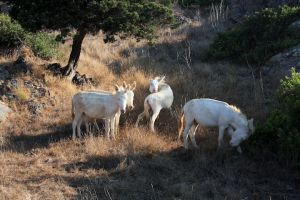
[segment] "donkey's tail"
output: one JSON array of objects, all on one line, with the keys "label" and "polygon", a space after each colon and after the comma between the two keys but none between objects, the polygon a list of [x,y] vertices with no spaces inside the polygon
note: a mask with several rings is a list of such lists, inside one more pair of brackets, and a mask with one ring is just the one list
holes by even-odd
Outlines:
[{"label": "donkey's tail", "polygon": [[184,121],[185,116],[184,118],[184,113],[182,110],[181,115],[178,120],[178,140],[180,140],[182,134]]},{"label": "donkey's tail", "polygon": [[72,100],[72,119],[73,121],[75,116],[74,109],[74,104]]},{"label": "donkey's tail", "polygon": [[150,113],[149,112],[151,108],[150,104],[149,103],[147,98],[144,102],[144,113],[147,119],[148,117],[149,119]]}]

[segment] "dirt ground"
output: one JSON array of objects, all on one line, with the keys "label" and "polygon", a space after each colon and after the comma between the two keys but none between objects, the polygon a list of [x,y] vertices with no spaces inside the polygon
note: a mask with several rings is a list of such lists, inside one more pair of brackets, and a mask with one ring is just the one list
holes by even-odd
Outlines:
[{"label": "dirt ground", "polygon": [[197,140],[201,148],[187,151],[182,148],[180,142],[176,141],[174,137],[150,133],[145,129],[126,128],[119,136],[116,141],[108,141],[100,136],[86,137],[72,141],[70,137],[71,130],[69,124],[64,132],[53,132],[36,135],[25,135],[11,138],[10,144],[3,148],[1,153],[0,176],[0,187],[1,199],[155,199],[245,199],[284,199],[295,200],[300,198],[300,177],[298,172],[286,168],[272,159],[267,159],[263,156],[258,155],[252,156],[245,147],[242,156],[227,146],[225,141],[222,149],[217,152],[216,145],[217,136],[213,133],[199,134]]}]

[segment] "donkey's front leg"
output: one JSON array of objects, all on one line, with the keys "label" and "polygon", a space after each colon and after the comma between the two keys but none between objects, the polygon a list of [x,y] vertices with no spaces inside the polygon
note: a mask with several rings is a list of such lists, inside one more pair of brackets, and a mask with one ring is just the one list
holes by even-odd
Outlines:
[{"label": "donkey's front leg", "polygon": [[240,146],[239,147],[238,145],[237,150],[240,154],[242,154],[242,150]]},{"label": "donkey's front leg", "polygon": [[106,119],[105,120],[105,131],[107,139],[110,139],[110,134],[111,126],[110,128],[111,123],[110,125],[110,119],[108,118]]},{"label": "donkey's front leg", "polygon": [[116,128],[115,130],[115,116],[112,116],[110,119],[110,125],[111,129],[110,127],[112,137],[115,141],[116,138],[115,137]]},{"label": "donkey's front leg", "polygon": [[183,145],[185,149],[188,149],[188,141],[189,131],[193,124],[193,122],[188,122],[190,123],[187,123],[184,129],[183,138]]},{"label": "donkey's front leg", "polygon": [[226,127],[222,126],[219,127],[218,143],[218,149],[221,147],[224,135],[224,132]]}]

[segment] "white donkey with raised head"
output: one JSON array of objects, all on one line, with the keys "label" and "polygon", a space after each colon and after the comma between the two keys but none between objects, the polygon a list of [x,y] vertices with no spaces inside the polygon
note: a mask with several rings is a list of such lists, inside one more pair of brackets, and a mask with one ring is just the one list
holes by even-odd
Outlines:
[{"label": "white donkey with raised head", "polygon": [[[185,126],[183,136],[184,146],[187,150],[188,146],[187,141],[189,135],[190,135],[193,146],[198,147],[195,140],[195,134],[196,130],[199,125],[203,127],[219,127],[218,143],[218,147],[220,147],[223,140],[224,132],[226,128],[231,137],[230,144],[233,147],[237,147],[237,150],[241,153],[240,143],[248,138],[250,134],[254,132],[253,119],[247,120],[246,116],[236,107],[228,104],[228,103],[212,99],[204,98],[200,99],[193,99],[189,101],[184,105],[182,115],[179,121],[178,132],[179,136],[177,137],[180,139],[183,128],[184,118],[185,120]],[[190,134],[188,133],[192,127],[192,130]]]},{"label": "white donkey with raised head", "polygon": [[144,111],[140,114],[138,116],[135,126],[138,127],[139,122],[142,118],[150,116],[149,111],[152,110],[152,115],[150,119],[150,128],[152,132],[155,132],[154,125],[155,121],[159,114],[161,109],[166,108],[170,108],[173,102],[174,97],[173,94],[171,87],[167,84],[164,82],[165,76],[161,77],[163,78],[156,77],[155,79],[151,80],[150,81],[150,85],[149,90],[151,93],[145,98],[144,103]]},{"label": "white donkey with raised head", "polygon": [[111,131],[113,138],[114,136],[114,126],[111,126],[111,122],[115,120],[115,115],[119,112],[124,114],[126,110],[127,100],[127,90],[122,87],[115,85],[116,92],[112,94],[103,94],[95,92],[80,92],[74,95],[72,101],[72,109],[73,121],[72,125],[73,129],[73,140],[76,136],[76,127],[77,129],[77,133],[80,138],[81,134],[80,126],[83,120],[88,119],[105,119],[105,131],[108,139]]},{"label": "white donkey with raised head", "polygon": [[[123,84],[123,88],[126,90],[127,98],[127,104],[126,106],[130,109],[128,110],[133,110],[134,106],[134,91],[136,87],[136,83],[134,80],[133,84],[127,84],[124,80]],[[90,118],[85,115],[82,117],[82,121],[85,123],[86,131],[89,132],[90,132],[89,123],[91,121],[98,131],[100,130],[96,121],[96,119],[94,119]],[[111,120],[111,122],[110,126],[113,127],[114,127],[115,133],[115,135],[118,134],[120,117],[121,113],[120,111],[115,114],[114,120]],[[105,95],[110,95],[114,93],[106,91],[101,91],[97,90],[99,91],[88,91],[88,92],[104,94]],[[105,121],[105,125],[106,124],[109,122]],[[104,120],[108,120],[110,119],[106,119]]]}]

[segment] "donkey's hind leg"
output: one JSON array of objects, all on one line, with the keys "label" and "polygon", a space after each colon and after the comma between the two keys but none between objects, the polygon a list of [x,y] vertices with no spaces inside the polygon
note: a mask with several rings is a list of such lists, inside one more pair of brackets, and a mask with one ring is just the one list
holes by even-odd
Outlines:
[{"label": "donkey's hind leg", "polygon": [[199,125],[197,124],[193,124],[193,127],[192,125],[191,130],[189,134],[193,145],[195,148],[199,148],[199,147],[196,142],[195,138],[195,134]]},{"label": "donkey's hind leg", "polygon": [[153,110],[153,113],[150,120],[150,130],[153,132],[155,132],[154,124],[156,119],[158,116],[160,112],[161,108],[156,108],[158,109]]},{"label": "donkey's hind leg", "polygon": [[94,119],[94,127],[95,127],[97,132],[99,133],[100,131],[100,129],[97,123],[97,121],[98,120]]},{"label": "donkey's hind leg", "polygon": [[79,115],[75,115],[75,116],[72,123],[73,134],[72,135],[72,139],[75,140],[76,136],[76,127],[78,130],[77,126],[78,128],[78,123],[81,119],[81,114],[77,114]]},{"label": "donkey's hind leg", "polygon": [[140,120],[142,119],[146,116],[145,112],[143,112],[139,114],[138,117],[137,122],[136,120],[135,127],[137,128]]},{"label": "donkey's hind leg", "polygon": [[189,131],[192,126],[193,126],[193,122],[187,122],[185,128],[184,127],[183,140],[183,145],[185,149],[188,149],[188,141]]}]

